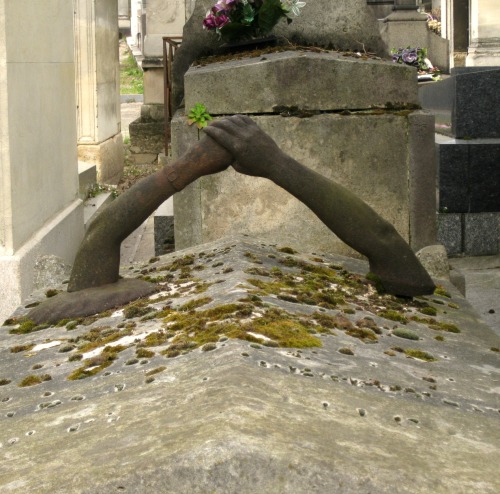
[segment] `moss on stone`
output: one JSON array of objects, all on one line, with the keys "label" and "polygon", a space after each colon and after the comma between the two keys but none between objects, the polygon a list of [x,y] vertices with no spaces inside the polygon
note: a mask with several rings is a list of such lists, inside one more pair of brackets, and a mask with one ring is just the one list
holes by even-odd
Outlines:
[{"label": "moss on stone", "polygon": [[409,321],[408,320],[405,316],[398,312],[394,310],[381,310],[383,311],[379,311],[377,315],[386,319],[387,319],[405,324]]},{"label": "moss on stone", "polygon": [[167,369],[167,367],[165,366],[159,366],[145,373],[146,376],[152,376],[156,374],[160,373]]},{"label": "moss on stone", "polygon": [[18,353],[31,350],[35,345],[33,344],[28,344],[26,345],[18,345],[10,348],[10,352],[13,353]]},{"label": "moss on stone", "polygon": [[43,382],[49,381],[53,378],[48,374],[38,375],[32,375],[34,374],[26,376],[19,384],[19,387],[28,387],[40,384]]},{"label": "moss on stone", "polygon": [[191,311],[196,309],[213,301],[214,300],[210,297],[203,297],[201,298],[192,300],[188,302],[187,302],[178,308],[179,311]]},{"label": "moss on stone", "polygon": [[19,326],[10,330],[9,333],[12,334],[27,334],[35,332],[40,331],[49,327],[50,327],[50,324],[41,324],[37,325],[34,321],[27,319],[21,319],[17,322],[19,322]]},{"label": "moss on stone", "polygon": [[405,349],[404,352],[407,356],[413,358],[429,362],[437,361],[438,360],[434,356],[427,352],[421,350],[415,349]]},{"label": "moss on stone", "polygon": [[441,285],[437,285],[436,290],[435,288],[434,295],[436,295],[441,296],[447,298],[451,298],[451,296],[447,290],[443,287]]},{"label": "moss on stone", "polygon": [[81,380],[95,375],[112,364],[114,360],[118,357],[118,353],[126,349],[127,347],[118,345],[113,347],[109,346],[105,347],[99,355],[84,361],[84,365],[75,370],[68,376],[67,380]]},{"label": "moss on stone", "polygon": [[436,308],[430,306],[424,307],[423,307],[417,310],[420,312],[426,315],[435,316],[437,315],[437,311]]},{"label": "moss on stone", "polygon": [[395,336],[406,339],[413,340],[419,340],[419,338],[418,334],[413,331],[406,329],[400,328],[396,328],[398,329],[394,329],[392,334]]},{"label": "moss on stone", "polygon": [[142,347],[140,347],[136,349],[136,356],[139,358],[151,358],[155,356],[155,352]]}]

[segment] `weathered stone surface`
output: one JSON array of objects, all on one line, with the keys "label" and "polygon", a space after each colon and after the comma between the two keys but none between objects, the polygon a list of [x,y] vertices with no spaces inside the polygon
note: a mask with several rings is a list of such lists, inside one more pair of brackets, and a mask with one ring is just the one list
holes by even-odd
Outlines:
[{"label": "weathered stone surface", "polygon": [[[422,112],[405,113],[385,112],[374,114],[360,112],[347,115],[333,114],[316,115],[310,118],[284,117],[273,115],[253,116],[254,121],[275,140],[283,151],[310,168],[342,185],[360,197],[397,228],[400,234],[416,249],[435,243],[435,172],[432,146],[427,145],[433,138],[432,117]],[[283,241],[295,248],[339,253],[343,255],[358,255],[337,238],[309,209],[292,196],[265,179],[243,176],[230,169],[222,173],[203,178],[174,196],[175,212],[175,242],[178,249],[236,234],[248,233],[273,242]],[[172,122],[172,149],[174,156],[180,156],[197,137],[196,130],[188,126],[184,115],[179,112]]]},{"label": "weathered stone surface", "polygon": [[53,255],[45,255],[37,259],[34,269],[34,280],[33,285],[35,290],[37,290],[60,284],[69,279],[72,267],[61,258]]},{"label": "weathered stone surface", "polygon": [[289,51],[258,57],[193,67],[185,74],[185,104],[188,109],[201,101],[213,116],[240,113],[274,113],[280,107],[297,107],[301,110],[358,110],[382,107],[399,107],[403,104],[418,104],[417,87],[414,68],[384,61],[369,59],[363,61],[355,57],[347,57],[335,52],[320,53]]},{"label": "weathered stone surface", "polygon": [[157,154],[164,151],[165,144],[164,141],[164,122],[151,120],[149,119],[144,121],[140,118],[130,124],[129,128],[131,143],[131,151],[134,153],[137,149],[137,154],[141,154],[145,155],[150,154]]},{"label": "weathered stone surface", "polygon": [[[331,255],[308,255],[246,239],[229,239],[173,254],[122,272],[136,277],[142,272],[158,278],[166,298],[146,298],[140,312],[129,309],[101,315],[94,322],[42,329],[26,334],[8,333],[18,326],[2,326],[0,342],[0,443],[2,492],[73,493],[132,492],[252,493],[257,492],[308,493],[312,491],[345,493],[392,492],[423,493],[471,492],[496,493],[500,488],[498,476],[499,446],[498,337],[478,319],[466,301],[449,284],[438,294],[414,302],[377,295],[356,272],[367,270],[363,262]],[[190,334],[202,334],[194,327],[180,325],[181,321],[229,303],[239,303],[203,330],[226,324],[206,351],[184,345],[176,358],[162,356]],[[272,314],[290,322],[298,331],[302,323],[323,346],[298,349],[273,346],[262,334],[269,327],[258,322]],[[113,353],[107,346],[115,345],[115,359],[107,368],[85,379],[70,381],[66,378],[89,359]],[[292,301],[315,279],[315,295],[336,295],[339,304]],[[232,320],[252,341],[228,339]],[[19,388],[19,383],[29,374],[41,375],[42,384]],[[435,361],[421,361],[411,349],[433,354]],[[141,348],[152,353],[138,356],[135,350],[148,341],[154,345]],[[422,320],[432,317],[442,330]],[[394,320],[397,315],[406,317],[406,324]],[[84,354],[82,362],[74,359],[77,353]],[[336,327],[329,328],[327,321],[336,321]],[[453,323],[460,332],[450,332]]]},{"label": "weathered stone surface", "polygon": [[434,278],[445,279],[449,279],[450,269],[447,257],[447,253],[445,247],[442,245],[434,245],[425,247],[417,252],[416,255],[429,274]]}]

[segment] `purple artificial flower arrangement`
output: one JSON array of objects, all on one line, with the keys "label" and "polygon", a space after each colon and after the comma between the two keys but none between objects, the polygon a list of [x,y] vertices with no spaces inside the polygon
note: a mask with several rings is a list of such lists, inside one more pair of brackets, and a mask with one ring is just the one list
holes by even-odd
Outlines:
[{"label": "purple artificial flower arrangement", "polygon": [[214,32],[222,39],[229,41],[257,38],[268,35],[281,18],[286,18],[288,23],[292,22],[290,14],[298,16],[301,8],[305,6],[305,2],[298,0],[218,0],[216,4],[208,11],[203,21],[204,28]]}]

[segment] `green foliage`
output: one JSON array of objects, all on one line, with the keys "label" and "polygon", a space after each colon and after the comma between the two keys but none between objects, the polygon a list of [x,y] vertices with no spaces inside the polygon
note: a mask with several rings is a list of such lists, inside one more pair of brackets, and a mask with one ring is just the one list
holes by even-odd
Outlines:
[{"label": "green foliage", "polygon": [[141,68],[139,68],[135,59],[131,53],[129,53],[127,60],[121,64],[120,77],[120,94],[144,94],[143,76],[143,72]]},{"label": "green foliage", "polygon": [[280,1],[281,0],[269,0],[264,3],[260,9],[259,13],[258,22],[259,28],[262,34],[267,34],[272,31],[272,30],[281,17],[286,16],[286,11]]},{"label": "green foliage", "polygon": [[191,125],[196,124],[197,128],[201,129],[207,126],[209,121],[213,120],[213,118],[208,112],[205,106],[200,103],[196,103],[195,106],[190,109],[187,117],[188,119],[188,124]]}]

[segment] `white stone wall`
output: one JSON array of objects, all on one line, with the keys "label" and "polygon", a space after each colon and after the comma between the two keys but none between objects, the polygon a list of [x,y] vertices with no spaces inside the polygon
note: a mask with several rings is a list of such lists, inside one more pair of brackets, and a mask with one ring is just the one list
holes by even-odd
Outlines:
[{"label": "white stone wall", "polygon": [[496,66],[500,65],[500,10],[498,0],[470,0],[470,29],[469,33],[470,37],[469,51],[466,62],[467,66]]},{"label": "white stone wall", "polygon": [[0,253],[10,255],[28,240],[38,228],[75,198],[77,194],[75,114],[73,32],[73,10],[66,0],[2,0],[0,27],[2,34],[1,88],[2,92],[2,107],[0,112],[2,171],[2,186],[10,185],[2,199],[2,214],[5,222]]},{"label": "white stone wall", "polygon": [[163,36],[182,36],[183,29],[185,22],[185,0],[148,0],[146,5],[147,25],[147,31],[144,42],[144,47],[143,52],[146,57],[159,57],[163,56],[162,39]]},{"label": "white stone wall", "polygon": [[103,182],[115,182],[120,175],[123,168],[123,145],[121,141],[121,120],[119,90],[118,20],[117,0],[75,0],[75,29],[77,73],[77,113],[79,156],[82,161],[97,164],[98,179]]},{"label": "white stone wall", "polygon": [[83,233],[83,214],[78,192],[75,108],[75,77],[73,23],[73,3],[66,0],[0,0],[0,236],[0,286],[3,294],[0,300],[0,319],[6,317],[31,291],[33,284],[33,267],[38,256],[48,254],[58,255],[71,263]]}]

